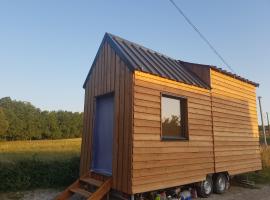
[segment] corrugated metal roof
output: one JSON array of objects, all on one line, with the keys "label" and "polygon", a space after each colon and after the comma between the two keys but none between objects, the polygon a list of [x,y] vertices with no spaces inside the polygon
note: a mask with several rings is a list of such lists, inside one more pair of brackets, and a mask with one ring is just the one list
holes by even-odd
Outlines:
[{"label": "corrugated metal roof", "polygon": [[181,63],[176,60],[152,50],[132,42],[111,34],[108,35],[116,45],[124,54],[124,55],[129,61],[133,70],[143,71],[151,74],[156,75],[173,80],[191,85],[193,85],[204,88],[209,88],[209,86],[205,83],[198,77],[190,71],[183,67]]},{"label": "corrugated metal roof", "polygon": [[[105,42],[108,42],[111,46],[116,52],[127,64],[131,71],[137,70],[155,75],[187,84],[209,89],[211,87],[206,83],[198,76],[182,64],[184,61],[177,60],[142,46],[119,37],[108,33],[106,33],[100,46],[97,54],[92,65],[94,65],[99,54],[101,48]],[[255,83],[237,75],[211,65],[204,65],[198,64],[198,66],[208,67],[215,70],[235,78],[253,85],[258,86],[259,84]],[[83,86],[85,87],[87,81],[92,70],[92,66]]]}]

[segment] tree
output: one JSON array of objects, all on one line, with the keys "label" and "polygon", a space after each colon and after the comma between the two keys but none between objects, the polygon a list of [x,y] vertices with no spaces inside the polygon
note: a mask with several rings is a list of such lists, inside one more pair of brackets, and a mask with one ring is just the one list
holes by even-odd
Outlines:
[{"label": "tree", "polygon": [[[43,139],[50,139],[67,138],[80,137],[82,133],[82,129],[83,113],[74,112],[76,113],[65,111],[42,111],[34,106],[29,102],[20,101],[12,100],[9,96],[4,98],[0,99],[0,107],[2,111],[0,118],[0,128],[2,129],[0,135],[0,139],[11,140],[20,140]],[[9,125],[6,127],[6,123]]]},{"label": "tree", "polygon": [[164,135],[174,136],[178,137],[180,133],[181,135],[180,122],[181,124],[180,119],[180,117],[178,116],[172,115],[171,118],[164,118],[162,121],[162,130]]},{"label": "tree", "polygon": [[0,138],[3,138],[1,137],[5,138],[6,136],[6,132],[8,129],[9,124],[7,120],[6,119],[5,113],[4,112],[2,108],[0,108]]}]

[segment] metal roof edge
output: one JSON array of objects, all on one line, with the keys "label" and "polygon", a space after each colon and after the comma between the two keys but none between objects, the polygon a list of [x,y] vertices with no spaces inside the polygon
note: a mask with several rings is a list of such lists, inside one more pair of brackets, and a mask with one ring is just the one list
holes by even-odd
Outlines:
[{"label": "metal roof edge", "polygon": [[89,71],[83,84],[83,88],[85,89],[86,84],[92,71],[94,64],[95,64],[98,57],[100,53],[101,49],[103,46],[108,36],[108,35],[106,32],[105,34],[100,45],[98,50],[95,56],[94,61],[93,61]]},{"label": "metal roof edge", "polygon": [[203,64],[197,63],[188,62],[180,60],[177,60],[181,62],[179,63],[187,63],[200,65],[200,67],[206,67],[214,70],[229,76],[238,80],[240,80],[244,82],[248,83],[255,86],[255,87],[259,87],[259,83],[254,82],[250,80],[240,76],[234,73],[232,73],[216,66],[212,65]]},{"label": "metal roof edge", "polygon": [[[135,66],[134,62],[132,60],[126,53],[124,49],[118,44],[118,40],[120,40],[128,42],[145,49],[145,50],[150,51],[159,55],[175,61],[183,65],[183,63],[188,63],[196,65],[198,65],[201,67],[206,67],[234,78],[252,85],[259,87],[259,84],[255,82],[251,81],[236,74],[227,71],[221,68],[219,68],[213,65],[208,65],[189,62],[174,59],[153,50],[145,47],[136,43],[132,42],[122,38],[106,32],[103,38],[90,69],[84,82],[83,87],[85,89],[87,83],[91,73],[94,65],[96,64],[97,59],[100,54],[101,50],[104,45],[105,42],[107,42],[120,58],[126,63],[128,68],[132,72],[138,68],[136,67],[141,67],[139,66]],[[209,87],[204,81],[199,78],[198,77],[195,73],[191,73],[191,71],[186,69],[188,67],[184,67],[188,72],[194,76],[204,84]],[[177,81],[180,82],[182,81]]]},{"label": "metal roof edge", "polygon": [[115,51],[118,56],[127,64],[128,68],[133,72],[136,67],[133,63],[128,57],[123,49],[118,45],[116,41],[114,41],[113,37],[117,37],[109,33],[107,33],[108,35],[108,41],[111,46]]},{"label": "metal roof edge", "polygon": [[117,38],[124,41],[132,44],[147,51],[149,51],[153,53],[155,53],[161,56],[163,56],[169,59],[174,60],[178,60],[167,55],[163,54],[159,52],[144,46],[144,45],[139,44],[123,38],[116,35],[114,35],[110,33],[108,34],[111,36]]},{"label": "metal roof edge", "polygon": [[256,87],[259,87],[260,84],[252,81],[250,80],[240,76],[234,73],[232,73],[221,68],[219,68],[215,66],[210,66],[210,68],[216,71],[231,77],[244,82],[252,85]]},{"label": "metal roof edge", "polygon": [[[85,82],[84,80],[83,88],[85,89],[87,83],[89,78],[92,71],[93,66],[94,66],[99,55],[101,50],[105,43],[107,41],[109,45],[113,48],[118,56],[127,64],[128,68],[132,71],[134,71],[135,66],[133,66],[134,65],[128,58],[128,57],[118,44],[116,43],[112,37],[112,36],[114,37],[115,36],[111,34],[106,32],[103,38],[98,50],[96,54],[93,62],[87,76]],[[134,67],[132,69],[132,66]]]}]

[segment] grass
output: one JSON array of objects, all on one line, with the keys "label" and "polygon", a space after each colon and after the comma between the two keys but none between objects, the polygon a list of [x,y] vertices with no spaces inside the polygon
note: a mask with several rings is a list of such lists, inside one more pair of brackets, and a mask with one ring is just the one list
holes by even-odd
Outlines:
[{"label": "grass", "polygon": [[7,162],[16,162],[19,160],[29,160],[33,159],[46,161],[61,160],[65,160],[69,159],[73,157],[79,157],[81,141],[80,137],[75,139],[71,139],[51,140],[45,140],[23,141],[16,141],[0,142],[0,163]]},{"label": "grass", "polygon": [[270,168],[270,147],[262,147],[261,150],[262,163],[264,168]]},{"label": "grass", "polygon": [[270,184],[270,147],[262,147],[261,149],[261,153],[263,169],[261,171],[257,172],[253,172],[248,174],[250,180],[254,181],[255,183],[262,184]]},{"label": "grass", "polygon": [[[79,160],[81,139],[63,139],[61,140],[24,141],[4,142],[0,142],[0,191],[7,191],[22,190],[36,188],[47,188],[64,187],[70,184],[78,177],[79,169]],[[249,173],[249,179],[261,184],[270,184],[270,147],[266,148],[262,148],[261,152],[263,167],[263,171],[258,172]]]},{"label": "grass", "polygon": [[31,141],[0,142],[0,191],[10,191],[23,190],[35,188],[46,188],[65,187],[74,181],[79,175],[79,160],[81,139],[66,139],[62,140],[53,140]]}]

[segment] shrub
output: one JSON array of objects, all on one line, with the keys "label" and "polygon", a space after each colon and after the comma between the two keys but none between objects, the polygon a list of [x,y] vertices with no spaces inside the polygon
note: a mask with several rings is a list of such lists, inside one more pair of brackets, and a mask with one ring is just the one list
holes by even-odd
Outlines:
[{"label": "shrub", "polygon": [[50,160],[46,161],[42,160],[38,160],[34,158],[30,160],[23,160],[14,162],[10,162],[0,163],[0,191],[8,191],[23,190],[35,188],[39,188],[64,187],[70,184],[79,177],[79,157],[74,157],[67,160]]}]

